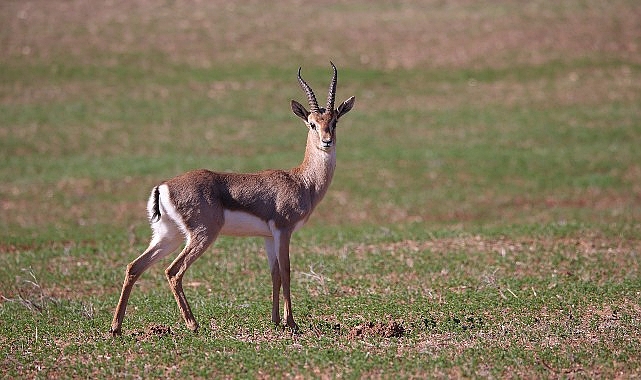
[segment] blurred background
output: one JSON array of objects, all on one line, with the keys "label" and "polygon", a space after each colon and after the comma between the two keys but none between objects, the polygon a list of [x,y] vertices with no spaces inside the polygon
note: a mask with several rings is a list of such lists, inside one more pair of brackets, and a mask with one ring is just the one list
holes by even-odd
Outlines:
[{"label": "blurred background", "polygon": [[303,158],[304,127],[289,110],[289,99],[305,100],[295,78],[299,66],[319,97],[324,98],[331,74],[330,59],[339,67],[338,102],[355,95],[356,107],[339,129],[338,168],[332,189],[312,220],[335,226],[377,225],[455,227],[519,224],[638,222],[641,191],[641,167],[639,163],[641,84],[641,6],[635,1],[377,1],[359,2],[321,1],[101,1],[1,1],[0,6],[0,186],[2,238],[58,237],[72,230],[147,228],[144,208],[148,190],[160,180],[192,168],[241,171],[294,167]]}]

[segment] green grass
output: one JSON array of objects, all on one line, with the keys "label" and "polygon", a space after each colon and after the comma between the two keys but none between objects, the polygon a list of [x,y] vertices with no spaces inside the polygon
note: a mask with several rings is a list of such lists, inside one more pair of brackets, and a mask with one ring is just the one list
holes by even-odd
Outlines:
[{"label": "green grass", "polygon": [[[506,0],[486,7],[474,4],[376,4],[243,6],[212,2],[195,9],[180,3],[103,4],[90,11],[84,3],[51,1],[36,10],[9,2],[1,14],[0,107],[0,366],[6,378],[137,377],[155,378],[282,377],[410,378],[415,377],[639,377],[640,307],[641,168],[637,151],[641,143],[641,61],[633,47],[639,45],[636,2],[570,1],[559,7],[540,0],[526,7]],[[269,271],[261,240],[222,238],[186,273],[185,289],[201,328],[195,335],[185,328],[164,276],[169,257],[145,273],[134,288],[120,339],[107,333],[127,264],[146,248],[150,234],[144,210],[150,189],[160,181],[192,168],[240,171],[294,167],[302,158],[305,128],[289,109],[289,99],[305,100],[295,79],[298,66],[322,99],[331,73],[329,59],[339,67],[338,101],[356,95],[356,106],[338,127],[338,167],[329,193],[292,243],[293,308],[300,334],[272,325]],[[274,22],[304,18],[308,24]]]}]

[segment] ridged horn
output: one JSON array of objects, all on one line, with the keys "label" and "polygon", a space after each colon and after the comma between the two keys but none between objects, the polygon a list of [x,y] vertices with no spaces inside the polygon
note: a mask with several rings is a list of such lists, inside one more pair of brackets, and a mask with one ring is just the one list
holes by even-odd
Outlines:
[{"label": "ridged horn", "polygon": [[319,107],[313,91],[309,85],[305,82],[301,76],[301,67],[299,67],[298,74],[298,80],[301,87],[305,92],[307,96],[311,112],[320,112]]},{"label": "ridged horn", "polygon": [[330,111],[334,111],[334,105],[336,92],[337,76],[337,70],[335,65],[330,60],[330,63],[333,69],[333,75],[328,94],[327,99],[327,104],[326,109]]}]

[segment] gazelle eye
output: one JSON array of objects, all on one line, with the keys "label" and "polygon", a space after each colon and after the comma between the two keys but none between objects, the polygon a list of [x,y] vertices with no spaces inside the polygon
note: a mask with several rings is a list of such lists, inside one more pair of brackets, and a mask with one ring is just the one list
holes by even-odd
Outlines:
[{"label": "gazelle eye", "polygon": [[316,125],[313,123],[309,123],[309,125],[312,130],[316,130]]}]

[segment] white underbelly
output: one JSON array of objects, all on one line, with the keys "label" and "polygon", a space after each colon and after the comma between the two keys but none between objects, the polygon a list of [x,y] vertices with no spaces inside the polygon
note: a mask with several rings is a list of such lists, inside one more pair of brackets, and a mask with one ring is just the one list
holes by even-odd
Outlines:
[{"label": "white underbelly", "polygon": [[265,221],[251,214],[245,212],[224,210],[224,224],[221,230],[221,234],[232,236],[272,236],[271,230],[267,221]]}]

